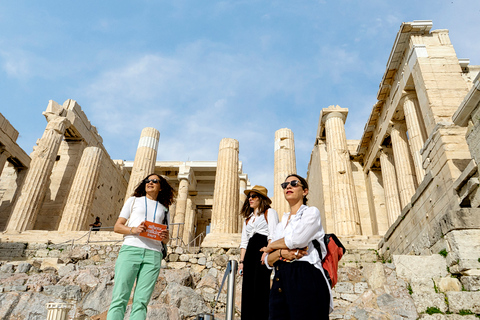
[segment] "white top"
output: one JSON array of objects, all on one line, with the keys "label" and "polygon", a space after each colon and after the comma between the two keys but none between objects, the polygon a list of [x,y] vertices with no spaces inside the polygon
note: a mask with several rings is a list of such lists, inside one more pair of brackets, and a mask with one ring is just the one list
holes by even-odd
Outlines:
[{"label": "white top", "polygon": [[250,218],[247,225],[245,222],[246,220],[243,223],[242,235],[241,239],[240,248],[246,249],[249,241],[252,236],[256,233],[261,234],[267,236],[267,240],[271,240],[276,228],[279,221],[277,212],[274,209],[270,208],[267,211],[268,225],[263,213],[259,216],[255,215]]},{"label": "white top", "polygon": [[[138,227],[140,223],[146,220],[157,223],[162,224],[165,214],[167,215],[167,221],[169,221],[169,214],[167,209],[159,202],[143,197],[130,197],[125,203],[120,213],[120,217],[128,219],[128,227]],[[160,241],[151,239],[136,235],[125,235],[123,245],[127,245],[161,252],[161,245]],[[147,208],[147,219],[145,219],[145,214]],[[145,209],[145,202],[147,206]],[[156,215],[155,212],[155,207],[156,209]],[[155,215],[155,222],[154,220]]]},{"label": "white top", "polygon": [[[330,285],[326,279],[322,265],[322,260],[312,242],[313,238],[318,240],[323,257],[326,255],[326,248],[324,242],[325,233],[321,221],[321,216],[319,210],[315,207],[309,207],[303,204],[298,210],[298,212],[289,219],[290,213],[285,213],[281,221],[277,226],[272,241],[275,241],[284,238],[285,244],[289,249],[302,248],[308,246],[308,254],[297,260],[293,260],[292,263],[299,261],[305,261],[310,263],[322,272],[330,292],[330,312],[333,312],[333,299]],[[265,258],[265,264],[269,269],[273,269],[273,267],[268,265],[268,254]]]}]

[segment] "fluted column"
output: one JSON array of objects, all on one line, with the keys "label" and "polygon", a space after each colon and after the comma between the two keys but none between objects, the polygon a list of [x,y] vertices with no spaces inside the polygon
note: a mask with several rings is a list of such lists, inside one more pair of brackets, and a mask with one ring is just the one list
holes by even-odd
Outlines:
[{"label": "fluted column", "polygon": [[242,232],[243,224],[243,217],[239,214],[241,210],[246,199],[246,196],[244,192],[246,190],[247,186],[247,174],[241,174],[239,177],[240,181],[239,200],[238,220],[237,225],[237,232]]},{"label": "fluted column", "polygon": [[32,155],[32,160],[26,176],[18,199],[14,206],[6,231],[24,231],[33,228],[38,213],[41,207],[48,185],[48,180],[52,172],[56,157],[66,129],[71,124],[66,118],[57,116],[49,115],[49,121],[42,137],[37,143],[35,150]]},{"label": "fluted column", "polygon": [[0,147],[0,177],[1,175],[7,160],[10,155],[5,149],[4,147]]},{"label": "fluted column", "polygon": [[394,163],[393,162],[393,157],[390,149],[382,149],[379,153],[382,176],[385,198],[385,203],[387,212],[388,222],[389,226],[393,224],[401,213],[401,209],[398,189]]},{"label": "fluted column", "polygon": [[191,196],[187,197],[186,205],[185,220],[185,225],[183,235],[183,242],[188,245],[194,238],[195,236],[194,231],[195,233],[195,221],[196,217],[195,213],[196,213],[193,207],[193,203],[191,197],[189,197]]},{"label": "fluted column", "polygon": [[283,213],[290,211],[289,205],[285,198],[280,184],[284,182],[287,176],[291,174],[296,174],[296,161],[295,152],[294,135],[292,131],[287,128],[276,130],[275,135],[274,158],[274,188],[273,207],[278,213],[280,217],[283,217]]},{"label": "fluted column", "polygon": [[159,131],[154,128],[147,127],[142,130],[135,157],[125,199],[131,197],[135,188],[141,181],[147,175],[154,172],[160,135]]},{"label": "fluted column", "polygon": [[88,216],[91,211],[97,185],[99,174],[101,161],[104,153],[100,147],[91,146],[84,149],[72,184],[70,190],[59,226],[58,231],[77,231],[84,230]]},{"label": "fluted column", "polygon": [[173,237],[177,237],[183,239],[184,228],[188,194],[188,187],[189,185],[188,176],[184,175],[180,176],[179,174],[179,185],[176,202],[176,210],[174,219],[174,223],[178,223],[181,225],[174,225],[172,229],[172,233]]},{"label": "fluted column", "polygon": [[405,118],[408,134],[410,150],[411,152],[415,167],[415,172],[417,184],[420,184],[423,180],[425,173],[422,164],[423,163],[422,158],[420,152],[425,142],[421,131],[420,124],[417,113],[417,109],[418,103],[416,99],[413,95],[407,95],[404,99],[403,106]]},{"label": "fluted column", "polygon": [[213,234],[218,233],[237,233],[239,193],[239,179],[238,175],[239,153],[239,144],[237,140],[228,138],[223,138],[220,143],[217,164],[217,168],[215,181],[212,216],[212,220],[210,232]]},{"label": "fluted column", "polygon": [[411,198],[414,194],[416,188],[414,170],[411,161],[408,145],[405,125],[400,122],[392,122],[391,129],[391,137],[393,152],[395,163],[395,169],[397,176],[401,206],[403,209],[411,200]]},{"label": "fluted column", "polygon": [[329,174],[331,193],[331,204],[335,227],[335,232],[340,235],[361,235],[361,230],[359,212],[350,160],[350,155],[348,150],[344,124],[349,109],[332,106],[322,110],[322,120],[325,124],[325,129],[329,169]]}]

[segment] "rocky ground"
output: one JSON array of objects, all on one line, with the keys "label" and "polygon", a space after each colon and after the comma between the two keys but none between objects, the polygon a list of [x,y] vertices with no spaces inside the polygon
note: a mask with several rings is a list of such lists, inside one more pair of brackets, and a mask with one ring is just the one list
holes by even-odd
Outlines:
[{"label": "rocky ground", "polygon": [[[350,249],[341,261],[339,272],[339,281],[333,291],[335,307],[330,319],[447,319],[478,320],[475,314],[480,314],[480,276],[469,277],[468,291],[460,280],[448,273],[445,258],[439,255],[427,256],[394,256],[392,261],[384,261],[371,249]],[[0,262],[0,319],[47,319],[47,303],[69,303],[72,307],[68,314],[69,319],[104,319],[109,305],[114,281],[114,262],[120,245],[81,245],[76,247],[32,244],[0,243],[1,250],[23,252],[21,257],[9,257]],[[148,319],[182,320],[195,319],[198,314],[211,312],[228,260],[239,259],[238,249],[215,249],[207,248],[189,254],[182,248],[171,249],[158,279],[148,310]],[[226,293],[224,289],[215,308],[215,319],[224,319]],[[239,318],[240,307],[241,279],[238,277],[235,296],[236,318]]]}]

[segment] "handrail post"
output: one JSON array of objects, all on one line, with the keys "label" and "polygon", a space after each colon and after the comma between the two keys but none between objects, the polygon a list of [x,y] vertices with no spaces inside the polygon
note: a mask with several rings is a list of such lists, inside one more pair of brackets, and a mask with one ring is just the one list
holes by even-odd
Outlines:
[{"label": "handrail post", "polygon": [[231,264],[231,268],[230,273],[228,276],[227,298],[226,309],[226,316],[225,320],[234,320],[235,302],[235,284],[236,284],[235,280],[238,268],[237,261],[233,260],[230,260],[229,263]]}]

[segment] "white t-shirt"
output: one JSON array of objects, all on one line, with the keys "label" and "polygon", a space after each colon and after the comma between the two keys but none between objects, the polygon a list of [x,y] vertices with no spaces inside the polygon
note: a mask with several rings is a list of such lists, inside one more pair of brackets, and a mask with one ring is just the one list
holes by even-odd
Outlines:
[{"label": "white t-shirt", "polygon": [[274,209],[270,208],[267,210],[268,224],[263,214],[259,215],[261,216],[253,215],[249,220],[247,225],[245,221],[243,223],[242,235],[241,239],[240,248],[246,249],[249,241],[252,236],[256,233],[261,234],[267,236],[267,240],[271,240],[279,220],[277,212]]},{"label": "white t-shirt", "polygon": [[[128,227],[138,227],[140,223],[146,220],[152,222],[163,224],[165,214],[169,223],[169,214],[167,209],[159,202],[149,199],[145,197],[130,197],[125,203],[120,213],[120,217],[130,220],[127,223]],[[136,235],[125,235],[123,245],[127,245],[142,248],[158,251],[161,252],[161,245],[160,241],[147,238]]]}]

